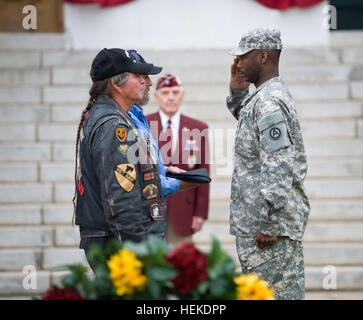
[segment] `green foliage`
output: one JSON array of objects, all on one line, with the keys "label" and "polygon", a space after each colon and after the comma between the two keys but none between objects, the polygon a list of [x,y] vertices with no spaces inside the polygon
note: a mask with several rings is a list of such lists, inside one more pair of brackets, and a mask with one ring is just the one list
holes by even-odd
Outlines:
[{"label": "green foliage", "polygon": [[[71,272],[62,278],[62,283],[63,287],[76,289],[81,296],[86,299],[166,299],[171,296],[175,296],[181,299],[235,299],[235,285],[232,279],[236,276],[234,262],[221,247],[217,239],[213,238],[211,251],[205,255],[208,261],[208,280],[199,283],[198,287],[186,295],[180,295],[173,290],[173,286],[172,279],[178,275],[178,271],[164,259],[172,246],[155,236],[149,236],[147,239],[139,243],[134,243],[130,241],[122,242],[112,239],[104,249],[96,244],[91,245],[89,250],[88,257],[90,262],[94,267],[94,276],[89,276],[85,267],[80,265],[69,265],[57,268],[58,270],[62,269],[66,269]],[[132,295],[117,296],[114,286],[110,277],[110,270],[107,263],[111,256],[117,253],[124,247],[134,252],[143,265],[142,271],[147,279],[144,289],[141,291],[137,291]]]},{"label": "green foliage", "polygon": [[206,254],[208,261],[208,273],[209,279],[200,283],[197,289],[193,290],[192,294],[192,298],[197,299],[235,299],[235,286],[233,280],[235,276],[235,264],[232,258],[224,251],[222,249],[218,240],[214,236],[212,239],[212,247],[210,252]]},{"label": "green foliage", "polygon": [[144,266],[145,274],[147,281],[144,294],[146,294],[148,299],[166,299],[169,292],[172,287],[171,279],[177,274],[176,270],[168,263],[165,261],[164,257],[172,246],[167,244],[161,239],[155,236],[151,235],[144,241],[140,243],[125,242],[124,246],[129,249],[135,252],[138,257],[142,262]]}]

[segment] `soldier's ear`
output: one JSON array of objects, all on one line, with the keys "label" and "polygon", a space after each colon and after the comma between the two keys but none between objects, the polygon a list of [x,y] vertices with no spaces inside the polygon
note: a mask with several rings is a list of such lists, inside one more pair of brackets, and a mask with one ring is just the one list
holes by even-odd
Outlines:
[{"label": "soldier's ear", "polygon": [[269,53],[267,51],[263,50],[262,50],[259,55],[258,57],[260,64],[266,64],[269,58]]}]

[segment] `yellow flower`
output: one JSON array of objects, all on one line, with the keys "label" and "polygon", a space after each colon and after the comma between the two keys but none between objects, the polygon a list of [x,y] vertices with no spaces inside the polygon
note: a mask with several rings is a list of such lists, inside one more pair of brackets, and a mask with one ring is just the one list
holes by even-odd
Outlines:
[{"label": "yellow flower", "polygon": [[141,261],[137,259],[135,253],[131,251],[124,247],[111,257],[107,262],[107,264],[110,270],[110,276],[114,286],[116,290],[117,295],[122,296],[126,294],[132,295],[134,293],[135,289],[142,290],[144,285],[147,280],[145,276],[141,274],[141,270],[143,265]]},{"label": "yellow flower", "polygon": [[236,291],[236,300],[274,300],[273,294],[274,290],[268,288],[268,284],[266,281],[259,279],[256,274],[248,274],[242,275],[234,278],[234,281],[237,286]]}]

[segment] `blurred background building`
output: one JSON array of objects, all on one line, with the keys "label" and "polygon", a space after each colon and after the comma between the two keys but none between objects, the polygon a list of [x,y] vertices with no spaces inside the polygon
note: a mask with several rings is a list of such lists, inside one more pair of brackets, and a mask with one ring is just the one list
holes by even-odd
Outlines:
[{"label": "blurred background building", "polygon": [[[1,11],[0,16],[0,297],[35,295],[46,291],[52,283],[57,283],[62,273],[53,271],[52,267],[75,262],[86,263],[82,251],[78,249],[79,237],[78,228],[71,225],[76,130],[81,111],[86,105],[91,81],[89,75],[91,61],[102,47],[117,47],[139,50],[147,60],[164,67],[163,73],[174,73],[182,79],[186,94],[182,112],[207,122],[211,130],[211,162],[212,174],[210,216],[202,231],[193,238],[202,250],[208,249],[212,235],[218,237],[237,262],[233,237],[229,236],[229,203],[232,166],[232,151],[236,122],[225,107],[225,98],[228,93],[229,73],[232,57],[226,53],[238,44],[241,34],[255,27],[274,27],[280,29],[285,47],[281,56],[281,74],[296,100],[301,119],[309,163],[306,185],[312,207],[305,239],[306,285],[312,295],[313,290],[322,291],[332,298],[339,292],[350,291],[350,297],[362,297],[363,287],[363,31],[363,6],[360,1],[282,0],[172,0],[114,0],[74,1],[48,0],[18,1],[0,0]],[[25,289],[23,279],[28,275],[26,266],[34,266],[37,273],[37,289]],[[156,112],[156,103],[152,98],[144,113]],[[31,8],[22,9],[31,3],[36,9],[36,29],[31,28],[35,23]],[[79,2],[97,2],[102,4],[83,4]]]}]

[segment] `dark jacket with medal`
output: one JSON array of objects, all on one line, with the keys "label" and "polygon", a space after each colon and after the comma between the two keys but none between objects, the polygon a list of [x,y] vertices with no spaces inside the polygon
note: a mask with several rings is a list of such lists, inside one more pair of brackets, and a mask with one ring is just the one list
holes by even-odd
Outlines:
[{"label": "dark jacket with medal", "polygon": [[150,148],[150,142],[140,137],[129,116],[114,100],[106,96],[100,96],[94,103],[82,126],[80,139],[79,156],[79,162],[77,168],[77,199],[76,224],[80,226],[81,238],[91,237],[114,236],[122,241],[129,240],[137,242],[146,238],[150,233],[163,238],[166,230],[165,206],[162,200],[162,192],[157,161],[155,154]]}]

